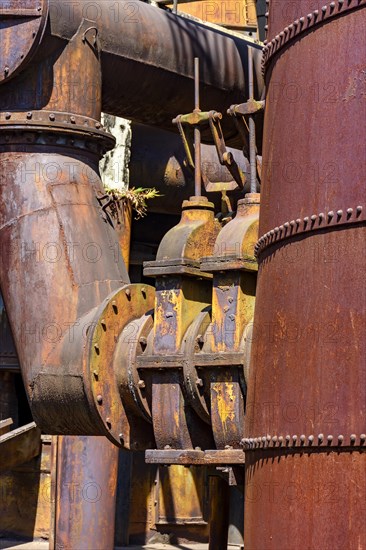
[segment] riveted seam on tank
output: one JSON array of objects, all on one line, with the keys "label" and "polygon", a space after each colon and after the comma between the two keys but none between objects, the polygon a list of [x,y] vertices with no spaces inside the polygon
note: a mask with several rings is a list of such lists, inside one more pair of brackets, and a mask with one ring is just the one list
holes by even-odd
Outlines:
[{"label": "riveted seam on tank", "polygon": [[348,0],[347,5],[344,4],[344,0],[339,0],[336,2],[332,2],[328,5],[324,5],[320,10],[316,9],[306,15],[297,19],[287,26],[270,41],[268,39],[268,19],[270,12],[270,5],[267,1],[268,7],[266,17],[267,21],[265,26],[266,34],[263,51],[262,60],[262,71],[264,73],[269,62],[273,55],[285,46],[292,40],[312,28],[333,19],[335,17],[346,13],[366,5],[366,0]]},{"label": "riveted seam on tank", "polygon": [[257,449],[265,449],[269,450],[274,449],[295,449],[300,451],[304,449],[323,449],[328,450],[332,448],[348,450],[353,448],[360,449],[366,449],[365,445],[366,441],[366,434],[363,433],[359,435],[351,434],[348,436],[341,434],[334,436],[330,434],[326,436],[321,433],[316,436],[312,434],[308,435],[303,434],[299,435],[266,435],[260,437],[248,438],[242,438],[241,445],[245,451],[249,451]]},{"label": "riveted seam on tank", "polygon": [[268,246],[276,243],[288,238],[307,233],[312,231],[341,226],[353,223],[358,223],[364,220],[364,210],[363,206],[359,205],[354,208],[341,209],[328,211],[326,215],[324,212],[292,220],[270,230],[260,237],[254,247],[254,253],[257,259],[262,251]]}]

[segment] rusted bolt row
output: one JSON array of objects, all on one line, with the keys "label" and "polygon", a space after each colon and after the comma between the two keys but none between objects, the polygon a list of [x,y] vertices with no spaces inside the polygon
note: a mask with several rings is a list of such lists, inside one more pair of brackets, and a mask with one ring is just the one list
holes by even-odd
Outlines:
[{"label": "rusted bolt row", "polygon": [[[30,111],[24,114],[20,113],[13,113],[15,115],[15,119],[18,123],[23,117],[28,120],[33,119],[34,113]],[[79,121],[81,125],[90,127],[92,122],[94,122],[95,129],[103,129],[101,124],[99,121],[89,121],[86,119],[84,119],[84,123],[82,125],[82,121]],[[71,124],[75,125],[78,121],[76,115],[70,115],[68,117]],[[46,113],[38,112],[38,117],[35,123],[43,121]],[[56,113],[52,112],[48,114],[48,119],[52,122],[56,121]],[[12,117],[12,113],[6,112],[5,115],[6,120],[10,120]],[[59,122],[63,124],[68,124],[68,121],[63,118]],[[64,113],[58,113],[63,117],[64,117]]]},{"label": "rusted bolt row", "polygon": [[336,437],[330,434],[325,437],[322,433],[317,436],[311,435],[307,436],[304,434],[299,435],[273,436],[268,435],[254,438],[245,438],[241,440],[241,444],[244,448],[249,450],[257,448],[294,447],[310,447],[331,446],[335,442],[339,446],[343,444],[355,445],[359,439],[360,445],[364,445],[366,441],[366,434],[362,434],[358,437],[356,434],[352,434],[347,438],[341,434]]},{"label": "rusted bolt row", "polygon": [[[317,8],[310,13],[297,19],[287,26],[269,42],[265,40],[265,46],[263,50],[262,67],[263,72],[271,57],[276,53],[292,39],[316,25],[320,24],[324,21],[336,16],[341,12],[345,12],[357,8],[366,3],[366,0],[347,0],[346,6],[343,0],[339,0],[336,2],[332,2],[328,5],[324,5],[319,12]],[[267,39],[268,24],[266,24],[265,28]],[[269,14],[269,9],[267,9],[266,15],[267,19]]]},{"label": "rusted bolt row", "polygon": [[345,211],[341,210],[341,209],[336,212],[330,210],[327,214],[323,213],[311,215],[310,217],[307,216],[302,219],[299,218],[283,224],[267,232],[259,239],[254,248],[255,255],[258,257],[261,251],[269,245],[291,236],[321,228],[331,225],[340,225],[345,223],[358,222],[363,211],[363,207],[359,204],[355,209],[349,208]]}]

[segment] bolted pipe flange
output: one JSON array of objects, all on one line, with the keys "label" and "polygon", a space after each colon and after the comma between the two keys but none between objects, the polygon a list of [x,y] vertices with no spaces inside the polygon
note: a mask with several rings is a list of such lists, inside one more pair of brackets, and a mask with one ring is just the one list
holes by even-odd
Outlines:
[{"label": "bolted pipe flange", "polygon": [[[125,406],[131,413],[139,416],[151,424],[151,377],[149,371],[141,373],[138,370],[137,358],[150,352],[148,344],[151,340],[154,323],[152,312],[148,311],[141,318],[131,321],[123,330],[118,340],[114,357],[114,368],[122,401]],[[151,292],[151,287],[148,287],[148,291]]]},{"label": "bolted pipe flange", "polygon": [[[182,344],[182,352],[184,356],[183,367],[184,387],[189,403],[201,419],[210,424],[211,422],[211,417],[208,404],[209,398],[209,392],[205,395],[205,372],[199,372],[196,367],[195,356],[201,352],[204,341],[206,331],[212,321],[208,311],[202,311],[188,329],[184,337]],[[206,389],[209,388],[209,384],[206,384]]]},{"label": "bolted pipe flange", "polygon": [[[152,438],[149,430],[141,430],[138,437],[133,436],[133,430],[139,430],[140,426],[129,417],[130,412],[128,399],[125,403],[121,398],[120,387],[120,347],[125,342],[134,342],[136,328],[141,317],[154,306],[154,288],[146,285],[131,285],[124,286],[107,297],[97,310],[88,332],[88,353],[87,364],[92,396],[97,411],[105,429],[105,435],[116,445],[134,449],[143,448],[145,440],[147,447],[151,445]],[[121,432],[124,436],[122,442],[120,436]],[[140,291],[143,286],[144,292]]]}]

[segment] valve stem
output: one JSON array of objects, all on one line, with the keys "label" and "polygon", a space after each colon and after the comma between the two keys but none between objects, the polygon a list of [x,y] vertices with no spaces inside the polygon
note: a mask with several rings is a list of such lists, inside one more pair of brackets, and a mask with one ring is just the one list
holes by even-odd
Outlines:
[{"label": "valve stem", "polygon": [[[201,196],[201,186],[202,182],[201,167],[201,132],[197,124],[194,129],[194,143],[195,165],[195,196]],[[201,113],[200,107],[199,86],[199,59],[197,56],[194,60],[194,86],[195,104],[194,113]]]}]

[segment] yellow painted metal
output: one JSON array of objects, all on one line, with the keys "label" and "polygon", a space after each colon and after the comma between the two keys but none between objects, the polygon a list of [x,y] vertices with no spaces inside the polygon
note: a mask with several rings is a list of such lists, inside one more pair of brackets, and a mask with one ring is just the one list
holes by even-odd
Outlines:
[{"label": "yellow painted metal", "polygon": [[195,467],[188,468],[178,465],[173,465],[168,468],[160,467],[158,473],[156,516],[155,522],[157,526],[166,524],[175,525],[207,525],[208,486],[205,468]]},{"label": "yellow painted metal", "polygon": [[[248,194],[244,200],[239,201],[236,217],[223,228],[218,237],[215,246],[215,255],[202,261],[203,268],[210,269],[210,264],[214,275],[212,299],[212,321],[207,331],[203,351],[214,355],[221,353],[238,353],[245,357],[245,331],[252,322],[254,314],[257,266],[253,248],[258,238],[259,202],[259,194]],[[215,441],[217,448],[240,448],[240,442],[244,434],[244,389],[245,385],[243,368],[230,364],[229,354],[226,368],[213,369],[210,376],[211,419]]]}]

